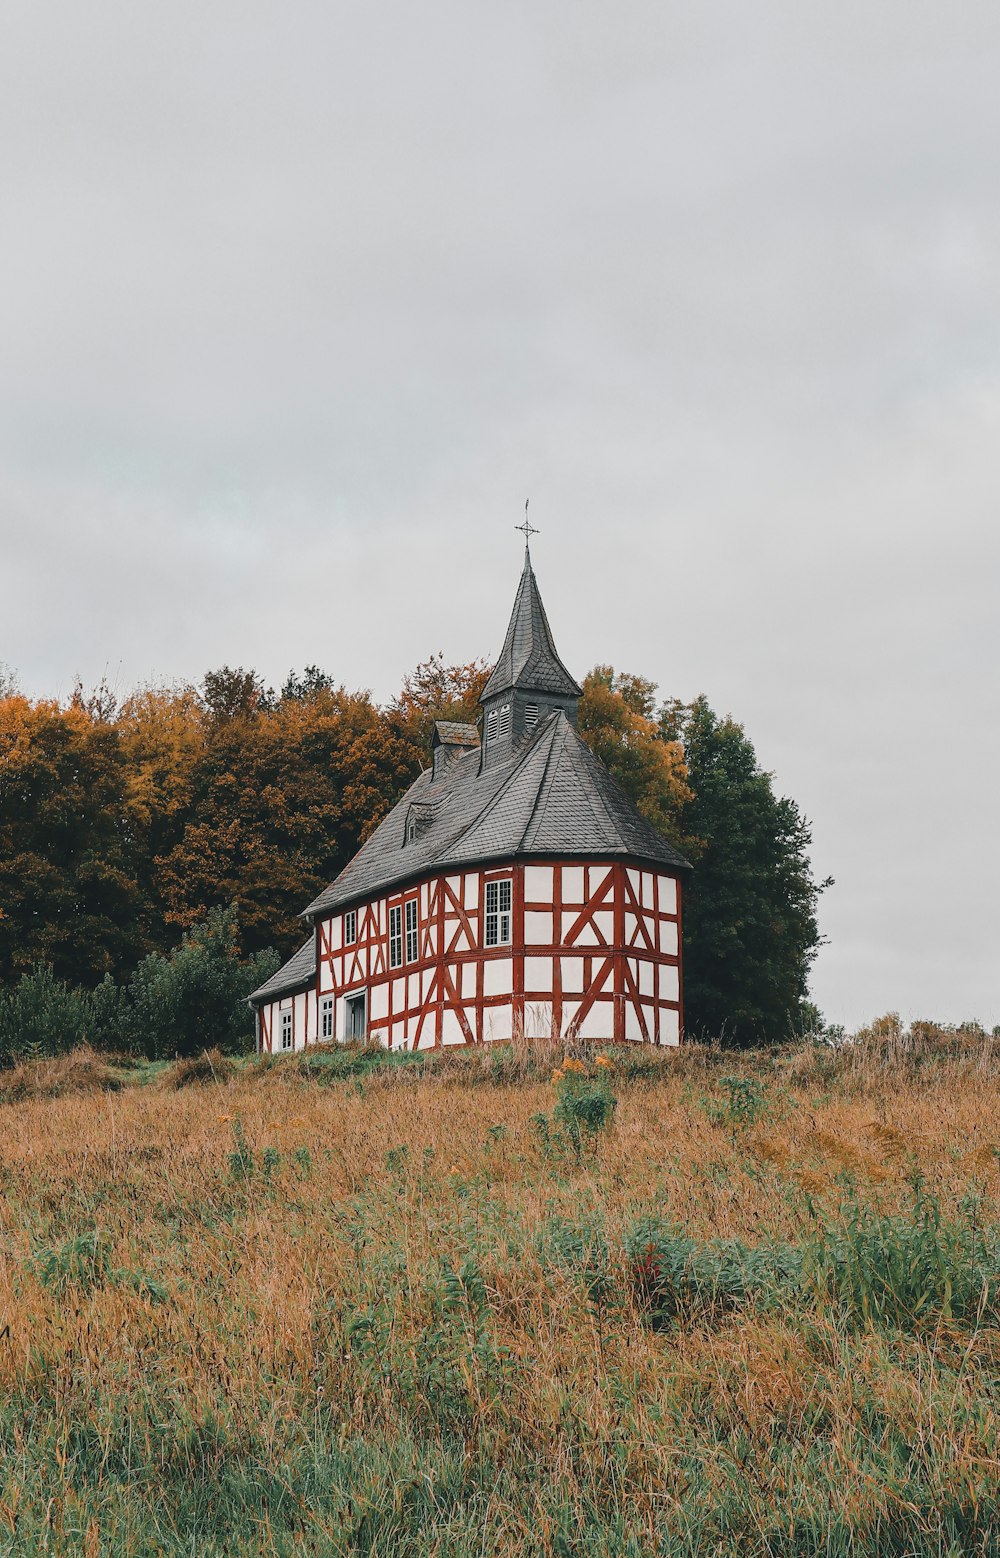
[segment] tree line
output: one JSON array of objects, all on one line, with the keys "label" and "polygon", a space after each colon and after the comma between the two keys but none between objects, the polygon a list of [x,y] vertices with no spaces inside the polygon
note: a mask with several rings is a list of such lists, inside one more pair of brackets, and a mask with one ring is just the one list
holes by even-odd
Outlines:
[{"label": "tree line", "polygon": [[[276,692],[251,670],[225,667],[207,674],[199,686],[146,687],[119,699],[107,686],[76,690],[68,702],[28,699],[0,680],[0,1047],[25,1004],[57,1010],[60,992],[75,994],[92,1028],[135,1048],[175,1044],[187,1017],[166,1019],[168,971],[201,959],[210,990],[225,979],[216,964],[227,959],[244,994],[303,940],[302,906],[334,878],[427,762],[434,718],[473,720],[490,667],[480,662],[451,666],[436,654],[406,677],[396,698],[381,706],[365,691],[350,692],[317,666],[290,675]],[[808,826],[795,803],[777,795],[741,725],[715,714],[705,699],[659,701],[652,681],[599,665],[584,680],[579,732],[646,816],[696,865],[684,901],[685,1006],[688,1031],[742,1044],[786,1038],[808,1018],[807,974],[819,944],[815,907],[822,887],[811,874]]]}]

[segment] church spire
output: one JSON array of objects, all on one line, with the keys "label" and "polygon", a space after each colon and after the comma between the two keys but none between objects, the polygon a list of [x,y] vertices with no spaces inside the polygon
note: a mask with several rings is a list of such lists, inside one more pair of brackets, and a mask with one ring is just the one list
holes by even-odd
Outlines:
[{"label": "church spire", "polygon": [[479,701],[485,712],[483,756],[484,765],[510,752],[517,739],[530,733],[541,720],[556,709],[562,709],[575,724],[576,706],[582,690],[559,658],[526,545],[524,565],[502,650]]},{"label": "church spire", "polygon": [[497,694],[513,689],[578,698],[582,691],[559,658],[532,566],[527,545],[524,566],[502,650],[481,697],[483,703]]}]

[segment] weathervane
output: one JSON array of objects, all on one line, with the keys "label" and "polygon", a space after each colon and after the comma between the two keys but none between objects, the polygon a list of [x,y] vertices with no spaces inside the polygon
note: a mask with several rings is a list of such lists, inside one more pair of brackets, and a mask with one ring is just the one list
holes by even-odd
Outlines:
[{"label": "weathervane", "polygon": [[523,525],[513,527],[517,530],[525,535],[526,552],[529,548],[530,536],[539,534],[540,532],[530,525],[527,514],[529,501],[526,498],[525,507],[525,520]]}]

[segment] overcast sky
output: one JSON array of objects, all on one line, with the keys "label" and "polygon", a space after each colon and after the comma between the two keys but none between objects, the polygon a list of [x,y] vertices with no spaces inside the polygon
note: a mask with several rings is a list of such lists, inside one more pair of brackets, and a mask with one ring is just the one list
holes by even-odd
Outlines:
[{"label": "overcast sky", "polygon": [[270,683],[311,661],[385,699],[431,650],[461,661],[499,651],[521,563],[515,525],[530,494],[535,566],[562,656],[578,676],[599,660],[655,678],[665,695],[706,696],[744,723],[764,764],[813,821],[817,872],[837,877],[825,899],[813,994],[828,1017],[852,1024],[886,1011],[1000,1023],[998,584],[1000,577],[1000,10],[994,1],[834,0],[405,2],[5,0],[0,70],[0,650],[29,694],[66,696],[74,682],[196,679],[221,662],[255,667]]}]

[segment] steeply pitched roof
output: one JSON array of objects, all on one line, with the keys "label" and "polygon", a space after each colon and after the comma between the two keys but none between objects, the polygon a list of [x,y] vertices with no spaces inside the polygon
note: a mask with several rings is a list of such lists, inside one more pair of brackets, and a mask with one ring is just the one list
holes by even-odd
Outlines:
[{"label": "steeply pitched roof", "polygon": [[250,995],[249,1000],[255,1004],[282,994],[286,994],[309,987],[314,983],[316,970],[315,934],[311,934],[308,940],[275,974]]},{"label": "steeply pitched roof", "polygon": [[[507,762],[481,770],[478,749],[456,758],[439,777],[425,770],[337,878],[304,912],[308,918],[387,891],[393,886],[435,871],[495,861],[554,854],[564,857],[632,858],[673,869],[688,869],[688,862],[648,823],[583,742],[561,709],[546,717]],[[415,839],[404,845],[406,817],[419,804],[424,822]]]},{"label": "steeply pitched roof", "polygon": [[532,568],[530,558],[526,551],[525,563],[503,647],[497,662],[481,696],[481,702],[516,686],[529,691],[546,692],[567,696],[580,696],[581,689],[561,661],[556,651],[551,631]]}]

